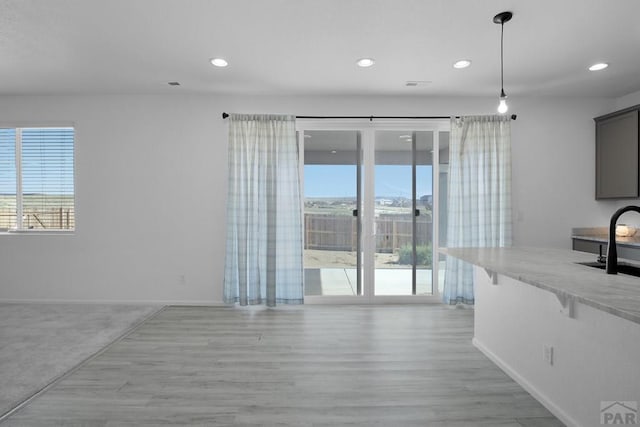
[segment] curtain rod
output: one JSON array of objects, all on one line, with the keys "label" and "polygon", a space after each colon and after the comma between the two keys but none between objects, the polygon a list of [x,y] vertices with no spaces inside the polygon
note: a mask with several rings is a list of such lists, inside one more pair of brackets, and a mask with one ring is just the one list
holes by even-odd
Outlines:
[{"label": "curtain rod", "polygon": [[[296,116],[297,119],[369,119],[371,122],[375,119],[450,119],[452,116]],[[222,113],[222,118],[225,119],[229,117],[229,114],[225,112]],[[512,120],[516,120],[517,116],[516,114],[513,114],[510,116]],[[456,118],[460,118],[460,116],[456,116]]]}]

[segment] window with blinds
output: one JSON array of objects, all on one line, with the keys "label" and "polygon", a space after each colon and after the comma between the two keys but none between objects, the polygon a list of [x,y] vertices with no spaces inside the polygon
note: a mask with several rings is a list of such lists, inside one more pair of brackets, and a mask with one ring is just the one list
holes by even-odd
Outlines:
[{"label": "window with blinds", "polygon": [[47,128],[0,128],[0,229],[9,230],[73,230],[75,226],[74,191],[74,129],[66,127]]}]

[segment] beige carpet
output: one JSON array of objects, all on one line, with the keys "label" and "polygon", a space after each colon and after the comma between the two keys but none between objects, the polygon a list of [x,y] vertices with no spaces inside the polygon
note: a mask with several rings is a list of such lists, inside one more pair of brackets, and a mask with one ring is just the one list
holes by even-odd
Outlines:
[{"label": "beige carpet", "polygon": [[76,304],[26,304],[0,303],[0,417],[65,373],[112,342],[135,325],[161,308],[157,306]]}]

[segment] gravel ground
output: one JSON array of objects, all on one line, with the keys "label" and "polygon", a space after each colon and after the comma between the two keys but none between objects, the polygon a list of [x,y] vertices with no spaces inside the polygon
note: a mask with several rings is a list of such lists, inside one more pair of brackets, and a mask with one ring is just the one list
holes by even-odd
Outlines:
[{"label": "gravel ground", "polygon": [[[334,268],[356,267],[356,252],[320,250],[304,250],[304,264],[305,268]],[[398,254],[375,254],[376,268],[408,268],[411,266],[397,264]]]}]

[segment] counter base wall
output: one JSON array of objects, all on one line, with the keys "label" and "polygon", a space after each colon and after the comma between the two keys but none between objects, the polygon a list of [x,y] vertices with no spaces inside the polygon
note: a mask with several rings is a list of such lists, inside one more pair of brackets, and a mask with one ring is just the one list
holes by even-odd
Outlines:
[{"label": "counter base wall", "polygon": [[[640,403],[640,325],[591,307],[576,303],[571,312],[563,308],[555,294],[498,274],[496,284],[483,268],[475,266],[474,270],[476,303],[475,310],[474,345],[568,426],[598,426],[601,421],[601,402],[614,401],[631,401]],[[549,364],[549,348],[553,348]]]}]

